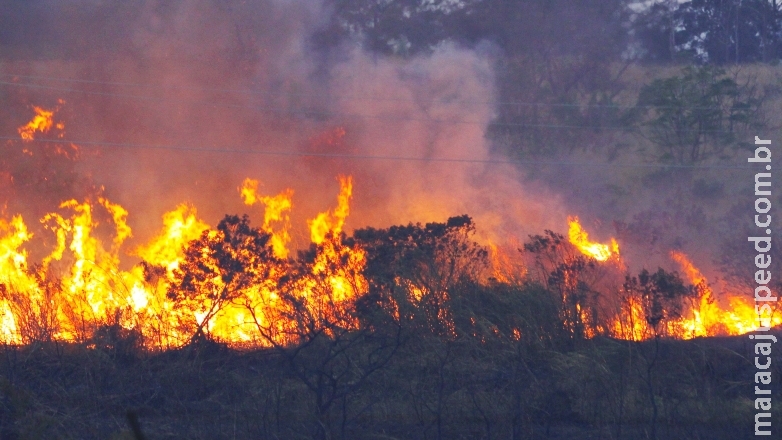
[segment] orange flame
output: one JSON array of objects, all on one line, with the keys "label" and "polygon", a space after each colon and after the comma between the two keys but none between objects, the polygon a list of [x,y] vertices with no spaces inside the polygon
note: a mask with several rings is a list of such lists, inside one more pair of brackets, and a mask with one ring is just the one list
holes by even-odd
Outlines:
[{"label": "orange flame", "polygon": [[337,235],[341,233],[345,220],[349,214],[350,209],[349,205],[352,195],[352,177],[339,176],[340,188],[340,192],[338,196],[338,205],[336,210],[319,213],[316,217],[308,222],[311,234],[311,241],[316,244],[322,243],[326,238],[329,233]]},{"label": "orange flame", "polygon": [[[262,228],[264,231],[272,236],[271,241],[273,250],[276,256],[283,259],[287,258],[289,253],[287,246],[291,239],[289,230],[290,226],[290,218],[288,214],[292,207],[293,190],[288,189],[275,196],[260,196],[258,192],[259,181],[247,178],[239,189],[240,195],[246,205],[251,206],[259,202],[263,204],[265,208],[264,215],[264,222]],[[279,229],[272,227],[273,224],[279,225]]]},{"label": "orange flame", "polygon": [[[86,342],[101,325],[118,325],[140,331],[148,348],[165,348],[186,344],[192,334],[183,323],[192,322],[204,327],[214,339],[230,343],[268,344],[258,335],[259,326],[273,328],[277,344],[290,341],[295,328],[304,324],[287,317],[280,301],[279,282],[288,264],[286,243],[290,239],[286,228],[281,232],[271,226],[281,224],[287,226],[292,194],[290,189],[275,197],[262,197],[257,194],[258,182],[247,179],[240,190],[245,202],[249,204],[260,202],[266,206],[262,230],[279,238],[269,243],[282,265],[266,274],[263,282],[244,288],[241,302],[231,302],[216,313],[207,313],[210,305],[206,303],[180,308],[168,295],[176,271],[184,261],[186,248],[202,236],[214,237],[220,232],[211,229],[197,217],[196,209],[184,203],[163,216],[163,228],[159,234],[132,252],[148,264],[120,270],[120,253],[125,241],[133,235],[127,222],[128,212],[121,206],[101,197],[95,202],[70,200],[60,204],[60,211],[47,214],[41,219],[44,229],[55,236],[55,244],[40,266],[29,266],[25,246],[33,237],[20,215],[8,221],[0,219],[0,341],[17,344],[42,338]],[[340,234],[349,211],[352,182],[351,177],[340,177],[341,188],[337,207],[319,215],[309,222],[318,245],[314,260],[308,264],[310,272],[297,277],[294,294],[309,312],[314,325],[327,319],[344,319],[355,298],[367,292],[368,284],[363,275],[366,258],[364,249],[343,245]],[[98,215],[108,217],[113,230],[106,246],[98,237]],[[218,288],[224,281],[219,278],[211,280]],[[349,319],[344,325],[356,325]]]},{"label": "orange flame", "polygon": [[32,107],[35,113],[32,119],[26,124],[17,128],[17,130],[21,138],[26,141],[30,141],[35,139],[35,133],[47,134],[53,126],[54,127],[61,131],[57,137],[62,137],[63,135],[62,131],[65,127],[63,122],[54,123],[54,114],[60,109],[60,105],[64,104],[64,100],[58,100],[59,105],[52,110],[48,110],[41,107],[35,106]]},{"label": "orange flame", "polygon": [[589,256],[599,261],[605,261],[615,256],[619,256],[619,246],[615,239],[611,239],[610,244],[603,244],[589,241],[588,233],[580,225],[578,217],[568,217],[569,229],[569,241],[585,255]]},{"label": "orange flame", "polygon": [[[700,302],[691,309],[692,316],[684,319],[681,324],[686,333],[683,337],[713,336],[722,334],[737,335],[744,334],[756,330],[761,324],[750,297],[729,294],[727,299],[730,309],[723,309],[715,300],[714,295],[704,275],[691,262],[683,252],[677,251],[670,251],[670,257],[679,264],[691,283],[700,291]],[[769,316],[767,324],[774,326],[782,324],[782,316]]]}]

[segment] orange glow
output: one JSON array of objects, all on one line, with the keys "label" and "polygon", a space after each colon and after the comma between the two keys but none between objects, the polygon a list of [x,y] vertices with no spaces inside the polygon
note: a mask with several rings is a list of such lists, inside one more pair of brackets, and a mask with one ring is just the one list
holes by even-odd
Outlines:
[{"label": "orange glow", "polygon": [[247,178],[239,189],[240,195],[246,205],[251,206],[259,202],[263,204],[265,208],[264,215],[263,230],[272,236],[271,241],[274,252],[277,257],[283,259],[287,258],[289,253],[288,246],[291,239],[290,232],[290,218],[288,213],[292,208],[292,204],[293,190],[287,189],[281,193],[275,196],[260,196],[258,190],[260,183],[259,181]]},{"label": "orange glow", "polygon": [[35,114],[31,120],[26,124],[17,128],[17,130],[22,140],[28,141],[35,140],[35,133],[45,134],[49,133],[53,126],[59,131],[58,137],[62,137],[65,126],[63,122],[54,122],[54,116],[60,108],[60,106],[64,104],[64,100],[59,100],[57,106],[51,110],[36,106],[32,106]]},{"label": "orange glow", "polygon": [[349,205],[352,195],[352,177],[339,176],[340,188],[340,192],[338,198],[338,205],[336,209],[320,213],[313,219],[308,221],[311,234],[311,241],[316,244],[322,243],[330,232],[335,235],[341,234],[345,219],[349,214],[350,207]]},{"label": "orange glow", "polygon": [[[760,325],[772,327],[782,325],[782,316],[778,313],[765,314],[763,322],[759,322],[751,296],[746,296],[730,293],[723,294],[722,302],[718,301],[706,278],[684,253],[679,251],[670,251],[670,258],[678,263],[689,283],[696,289],[697,297],[684,309],[680,318],[666,322],[663,331],[665,335],[681,339],[691,339],[697,337],[736,335],[746,334],[757,329]],[[641,341],[653,336],[652,329],[647,325],[642,304],[635,298],[625,298],[622,309],[614,323],[613,333],[617,338]],[[722,307],[725,302],[730,307]]]},{"label": "orange glow", "polygon": [[[270,341],[261,337],[259,328],[278,343],[293,341],[300,325],[325,325],[326,320],[339,321],[348,327],[356,325],[348,313],[357,297],[367,292],[368,284],[363,275],[366,258],[364,249],[343,244],[340,235],[348,214],[352,182],[351,177],[340,177],[341,188],[336,208],[321,214],[309,222],[312,234],[318,241],[314,260],[307,263],[308,271],[297,276],[292,293],[306,308],[310,323],[293,321],[281,302],[280,280],[289,268],[286,245],[289,237],[287,229],[277,230],[273,226],[289,224],[287,212],[291,208],[292,191],[288,190],[275,197],[257,196],[257,182],[247,179],[241,193],[246,203],[262,202],[266,207],[262,231],[279,239],[268,242],[280,263],[258,278],[259,282],[242,288],[241,301],[232,301],[217,309],[210,300],[184,306],[175,303],[168,293],[186,256],[185,249],[201,237],[218,238],[222,231],[214,230],[198,218],[195,207],[184,204],[163,215],[163,229],[147,243],[136,248],[132,254],[143,259],[146,265],[137,265],[127,270],[120,269],[121,247],[133,233],[127,223],[128,213],[123,207],[102,197],[95,202],[71,200],[62,203],[59,210],[45,215],[41,220],[44,230],[54,235],[54,244],[39,266],[30,266],[25,246],[33,237],[20,215],[8,221],[0,218],[0,339],[6,343],[18,344],[41,339],[88,341],[100,326],[117,325],[140,332],[148,349],[162,349],[187,343],[195,327],[202,327],[213,339],[233,344],[267,345]],[[98,233],[98,218],[110,218],[111,236],[105,243],[97,237],[106,233],[105,227]],[[219,290],[226,282],[219,277],[209,281]],[[212,264],[206,258],[202,264]]]},{"label": "orange glow", "polygon": [[[706,278],[691,262],[684,253],[677,251],[671,251],[670,257],[679,264],[692,285],[696,286],[700,294],[700,301],[692,307],[690,316],[686,316],[682,321],[681,326],[684,332],[681,337],[687,338],[703,336],[727,335],[737,335],[747,333],[755,330],[760,326],[751,296],[731,294],[726,295],[729,308],[722,308],[715,298]],[[775,326],[782,324],[782,316],[776,315],[769,316],[768,325]]]},{"label": "orange glow", "polygon": [[162,231],[148,243],[135,250],[134,254],[140,257],[146,262],[166,268],[169,275],[176,269],[184,256],[183,250],[189,242],[198,238],[202,232],[210,228],[207,224],[198,219],[196,210],[193,206],[186,204],[180,204],[175,210],[164,214],[163,219],[164,226]]},{"label": "orange glow", "polygon": [[18,128],[18,132],[23,140],[31,140],[35,139],[35,133],[47,133],[53,125],[53,119],[54,111],[46,110],[40,107],[34,106],[33,108],[36,114],[27,124]]},{"label": "orange glow", "polygon": [[[259,180],[245,179],[237,189],[246,206],[263,205],[263,222],[253,229],[255,241],[264,243],[249,253],[226,246],[224,255],[215,256],[214,243],[225,244],[231,233],[201,221],[194,206],[184,203],[162,216],[162,228],[153,238],[129,252],[124,248],[132,237],[128,210],[104,197],[67,200],[41,218],[38,229],[28,227],[21,215],[0,219],[0,343],[21,344],[42,340],[89,341],[101,327],[116,325],[139,332],[146,347],[153,350],[182,346],[201,333],[221,342],[257,346],[295,342],[306,331],[332,332],[327,323],[338,322],[344,329],[358,326],[352,313],[356,300],[367,293],[370,285],[364,275],[367,259],[366,249],[342,241],[353,192],[352,176],[338,176],[339,190],[335,206],[307,220],[312,246],[297,259],[291,258],[291,215],[294,191],[288,188],[276,195],[261,195]],[[745,334],[759,326],[751,295],[727,293],[719,303],[706,278],[684,253],[671,251],[670,255],[699,294],[683,310],[682,317],[664,323],[663,334],[684,339],[704,336]],[[645,315],[643,300],[636,297],[614,298],[614,315],[600,313],[587,302],[565,303],[569,311],[565,323],[585,326],[583,336],[609,335],[628,340],[645,340],[653,335]],[[527,269],[510,244],[488,243],[489,270],[482,279],[488,283],[520,283],[527,275]],[[585,256],[624,270],[615,238],[606,243],[593,242],[576,217],[568,217],[568,241]],[[443,327],[447,335],[456,336],[454,320],[446,305],[450,295],[444,288],[403,282],[411,300],[420,303],[433,297],[438,308],[431,322]],[[65,126],[54,120],[59,107],[52,110],[34,107],[35,117],[17,131],[25,142]],[[256,258],[257,266],[242,264],[235,270],[252,281],[230,285],[234,274],[221,272],[222,261],[236,257]],[[53,243],[38,263],[28,261],[28,247],[40,238]],[[563,273],[562,288],[569,293],[580,291],[578,271]],[[339,143],[346,132],[341,128],[316,141],[330,145]],[[192,297],[176,298],[188,283],[202,283]],[[185,280],[184,272],[196,266],[209,276]],[[129,254],[141,259],[140,265],[123,265],[121,257]],[[782,325],[782,316],[770,314],[765,325]],[[398,307],[392,298],[392,315],[401,320]],[[513,339],[521,338],[520,330],[513,330]],[[224,301],[230,287],[232,298]]]},{"label": "orange glow", "polygon": [[568,235],[570,243],[574,245],[581,252],[585,255],[589,256],[599,261],[605,261],[611,258],[619,255],[619,246],[615,239],[611,239],[610,244],[603,244],[589,241],[588,233],[580,225],[578,217],[568,217],[569,229]]},{"label": "orange glow", "polygon": [[614,323],[613,334],[618,338],[627,340],[640,341],[647,339],[650,335],[646,323],[645,316],[641,303],[635,298],[627,298],[624,302],[618,318]]},{"label": "orange glow", "polygon": [[488,276],[500,283],[519,284],[523,282],[529,273],[524,263],[522,256],[517,250],[523,246],[514,239],[512,239],[500,245],[488,241],[486,245],[489,259],[489,271]]}]

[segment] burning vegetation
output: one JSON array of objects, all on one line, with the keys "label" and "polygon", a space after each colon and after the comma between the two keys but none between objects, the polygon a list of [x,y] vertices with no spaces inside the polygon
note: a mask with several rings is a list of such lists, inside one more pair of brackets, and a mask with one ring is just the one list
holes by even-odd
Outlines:
[{"label": "burning vegetation", "polygon": [[[44,438],[477,439],[535,440],[557,438],[735,440],[753,431],[756,355],[746,333],[769,326],[768,339],[781,337],[782,317],[776,301],[765,303],[761,321],[751,293],[759,282],[751,262],[752,201],[743,148],[755,136],[775,136],[780,102],[778,62],[782,5],[762,0],[678,2],[460,1],[138,1],[123,2],[7,2],[0,17],[0,335],[0,439]],[[774,351],[761,391],[778,399],[782,359]],[[768,251],[768,272],[780,269],[782,247]],[[782,285],[775,277],[764,286],[777,298]]]},{"label": "burning vegetation", "polygon": [[[349,176],[340,176],[337,206],[308,220],[311,246],[291,258],[290,211],[294,208],[293,190],[288,189],[275,196],[260,194],[260,181],[247,178],[237,190],[246,206],[262,205],[264,219],[255,227],[248,216],[226,216],[214,229],[199,219],[195,207],[184,203],[163,216],[163,228],[150,242],[128,252],[122,245],[132,236],[127,210],[100,195],[62,201],[58,210],[44,215],[39,222],[53,245],[39,262],[30,262],[27,246],[35,236],[19,214],[0,221],[0,289],[2,293],[0,337],[5,344],[27,344],[38,341],[67,341],[88,343],[105,328],[115,327],[136,333],[146,350],[166,350],[204,339],[245,347],[267,347],[302,343],[307,332],[355,331],[362,327],[358,309],[373,301],[396,325],[421,312],[430,330],[447,338],[459,337],[451,310],[455,286],[466,283],[484,287],[496,285],[541,285],[557,303],[560,331],[573,338],[604,336],[637,341],[661,336],[682,339],[706,336],[743,334],[757,328],[751,304],[740,295],[716,296],[706,279],[682,251],[672,250],[669,257],[680,266],[685,278],[673,271],[640,272],[637,277],[629,275],[616,238],[605,244],[592,241],[576,217],[568,218],[568,238],[548,230],[544,236],[533,236],[516,257],[500,250],[495,244],[481,245],[471,239],[475,227],[469,217],[455,217],[442,224],[413,225],[382,230],[362,229],[347,237],[343,230],[350,208],[354,180]],[[21,144],[55,128],[61,133],[65,124],[52,121],[56,111],[33,107],[36,114],[30,122],[19,128]],[[122,257],[128,253],[142,260],[128,269],[122,269]],[[109,240],[99,239],[98,226],[112,225]],[[521,328],[506,328],[507,337],[527,338]],[[772,325],[782,324],[782,316],[772,316]],[[405,312],[400,300],[412,307]]]}]

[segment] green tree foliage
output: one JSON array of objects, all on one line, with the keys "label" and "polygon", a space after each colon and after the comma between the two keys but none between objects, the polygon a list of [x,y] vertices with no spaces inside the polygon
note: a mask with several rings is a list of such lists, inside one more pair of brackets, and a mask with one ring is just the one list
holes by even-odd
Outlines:
[{"label": "green tree foliage", "polygon": [[656,158],[662,162],[674,164],[696,164],[705,160],[730,158],[739,145],[738,141],[749,129],[762,127],[761,110],[762,99],[751,85],[740,85],[720,68],[712,66],[687,66],[678,75],[662,79],[657,79],[641,89],[635,110],[645,137],[656,146]]}]

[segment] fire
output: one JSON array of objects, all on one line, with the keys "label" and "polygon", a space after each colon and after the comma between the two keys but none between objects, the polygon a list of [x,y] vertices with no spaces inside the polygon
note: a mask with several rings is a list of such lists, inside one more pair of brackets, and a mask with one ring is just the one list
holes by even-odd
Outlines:
[{"label": "fire", "polygon": [[[670,256],[674,261],[678,263],[692,284],[699,291],[700,299],[698,304],[692,305],[691,316],[682,320],[681,327],[685,332],[682,336],[686,338],[705,336],[711,336],[723,334],[736,335],[744,334],[755,330],[760,326],[752,301],[744,296],[729,294],[727,299],[730,308],[724,309],[717,303],[705,277],[692,263],[684,253],[677,251],[671,251]],[[770,326],[782,325],[782,316],[777,315],[770,317]]]},{"label": "fire", "polygon": [[[666,322],[663,331],[666,335],[682,339],[723,335],[741,335],[755,330],[760,326],[751,296],[747,297],[728,293],[723,302],[719,302],[707,279],[682,251],[671,251],[669,255],[681,268],[697,295],[689,305],[684,309],[680,318]],[[635,298],[624,298],[622,309],[613,326],[613,334],[619,338],[640,341],[652,337],[653,333],[646,321],[643,305]],[[782,325],[782,317],[777,313],[771,315],[763,325],[772,326]],[[729,307],[722,306],[726,301]]]},{"label": "fire", "polygon": [[[53,126],[60,131],[58,138],[63,136],[64,123],[60,122],[54,123],[54,114],[59,110],[60,106],[58,105],[55,109],[49,110],[36,106],[32,107],[35,113],[32,119],[27,124],[20,126],[17,130],[21,138],[26,141],[30,141],[35,139],[35,133],[47,134]],[[64,101],[59,100],[60,105],[64,104]]]},{"label": "fire", "polygon": [[[263,230],[272,236],[272,246],[277,257],[284,259],[288,257],[289,252],[287,246],[291,239],[289,230],[290,226],[290,218],[288,214],[292,207],[293,190],[288,189],[275,196],[260,196],[258,192],[259,181],[247,178],[239,188],[239,192],[245,204],[251,206],[259,202],[263,204],[265,208],[264,215]],[[279,225],[278,229],[272,225]]]},{"label": "fire", "polygon": [[588,233],[580,225],[578,217],[568,217],[569,229],[568,235],[570,243],[580,250],[583,254],[591,257],[599,261],[605,261],[615,256],[619,256],[619,246],[615,239],[611,239],[610,244],[603,244],[589,241]]},{"label": "fire", "polygon": [[330,232],[336,235],[341,233],[345,220],[349,214],[349,205],[352,194],[352,177],[339,176],[340,188],[340,192],[338,198],[338,205],[335,210],[323,212],[317,215],[318,216],[308,222],[311,234],[311,241],[316,244],[322,243]]},{"label": "fire", "polygon": [[630,297],[624,301],[618,318],[614,323],[613,329],[613,334],[617,337],[621,339],[637,341],[641,341],[650,337],[649,330],[647,326],[643,308],[639,301],[635,298]]},{"label": "fire", "polygon": [[[336,208],[319,214],[309,222],[315,248],[312,261],[298,263],[288,259],[289,220],[293,191],[287,190],[276,196],[260,196],[257,191],[259,183],[248,178],[239,191],[246,204],[264,203],[265,209],[261,231],[270,237],[269,244],[274,257],[262,271],[246,274],[256,281],[238,286],[242,294],[225,303],[208,298],[197,303],[177,302],[170,294],[190,254],[200,259],[194,263],[220,275],[222,260],[214,259],[202,243],[221,243],[223,231],[212,229],[199,218],[193,205],[183,204],[163,215],[163,227],[155,237],[129,253],[142,259],[143,263],[126,270],[120,269],[123,244],[134,234],[127,222],[129,211],[104,197],[85,201],[70,200],[63,202],[57,211],[45,215],[41,220],[44,232],[54,235],[54,246],[38,265],[30,265],[25,247],[33,237],[21,216],[15,216],[9,221],[0,219],[0,340],[16,344],[36,340],[88,341],[101,326],[115,325],[139,331],[149,349],[162,349],[187,343],[194,329],[200,328],[216,340],[237,344],[267,345],[270,341],[260,337],[258,330],[265,329],[275,343],[287,343],[300,325],[322,325],[327,320],[341,320],[349,327],[357,324],[344,317],[357,297],[367,292],[368,284],[363,274],[366,259],[365,250],[343,244],[341,234],[348,212],[353,183],[351,177],[339,177],[341,187]],[[308,311],[310,323],[294,322],[280,301],[282,294],[293,295]],[[203,281],[218,291],[226,287],[231,277],[217,276]],[[107,235],[105,226],[98,228],[99,218],[107,218],[111,230],[109,239],[104,241],[98,238]],[[295,281],[283,287],[283,276],[292,271],[296,273]],[[231,258],[244,258],[240,253]]]},{"label": "fire", "polygon": [[170,275],[178,266],[184,255],[184,248],[190,242],[198,238],[204,230],[208,230],[209,226],[198,218],[196,209],[191,204],[180,204],[175,210],[165,213],[163,217],[163,230],[148,243],[135,250],[134,254],[151,264],[164,267]]},{"label": "fire", "polygon": [[13,305],[10,289],[19,289],[28,290],[33,288],[36,284],[34,279],[28,274],[27,257],[27,252],[19,247],[32,238],[21,216],[15,216],[8,222],[0,219],[0,259],[0,293],[2,293],[2,317],[0,321],[0,338],[11,343],[21,343],[17,321],[12,309]]},{"label": "fire", "polygon": [[692,307],[692,317],[683,320],[682,327],[686,332],[685,336],[692,337],[708,336],[717,333],[716,328],[721,324],[722,312],[715,303],[713,292],[706,279],[699,270],[692,264],[684,253],[677,251],[671,251],[670,254],[671,259],[678,263],[693,286],[697,289],[700,298],[698,304]]},{"label": "fire", "polygon": [[[290,213],[293,208],[293,190],[287,189],[276,195],[261,195],[259,180],[246,178],[237,189],[246,206],[263,205],[263,220],[258,227],[250,227],[248,218],[231,217],[213,229],[200,219],[194,206],[184,203],[162,216],[162,229],[151,240],[126,253],[123,248],[134,233],[128,223],[129,211],[105,197],[66,200],[40,220],[41,232],[33,233],[20,215],[0,220],[0,341],[16,345],[41,340],[88,341],[104,326],[118,326],[139,332],[147,349],[163,349],[182,345],[201,335],[232,344],[268,345],[295,342],[306,330],[331,334],[335,322],[345,329],[358,326],[352,311],[357,299],[369,292],[369,284],[363,273],[367,263],[367,251],[342,239],[353,191],[352,176],[338,176],[339,188],[335,207],[324,211],[307,221],[312,245],[297,258],[290,258]],[[752,299],[741,295],[728,295],[723,309],[704,276],[681,251],[669,253],[699,294],[679,318],[665,322],[664,334],[681,338],[746,333],[759,327]],[[615,318],[598,322],[600,315],[589,303],[576,302],[570,315],[573,323],[586,325],[582,335],[592,338],[602,333],[629,340],[645,340],[653,335],[645,315],[643,299],[629,295],[618,303]],[[584,255],[624,270],[617,241],[612,237],[608,243],[592,242],[576,217],[569,217],[568,241]],[[490,280],[496,283],[518,283],[527,276],[527,268],[510,257],[505,247],[489,242]],[[17,130],[22,140],[33,141],[36,135],[65,127],[54,119],[57,109],[34,107],[35,117]],[[55,243],[38,264],[30,264],[27,247],[39,234]],[[563,286],[574,292],[580,291],[577,273],[565,272]],[[409,285],[410,296],[418,302],[431,294],[424,286]],[[456,329],[445,307],[436,315],[453,336]],[[142,259],[136,266],[121,265],[124,253]],[[770,316],[770,325],[782,325],[782,316]],[[344,135],[344,130],[335,132],[335,143]],[[449,301],[449,292],[442,292],[442,301]]]},{"label": "fire", "polygon": [[[366,252],[358,246],[352,248],[342,244],[340,234],[349,213],[349,205],[352,194],[352,178],[348,176],[339,176],[340,190],[337,201],[337,208],[332,211],[321,212],[315,218],[308,221],[311,235],[311,241],[318,246],[319,251],[312,267],[312,276],[304,290],[304,297],[312,296],[312,291],[326,287],[327,295],[324,296],[331,302],[329,315],[343,311],[345,307],[349,307],[349,302],[364,294],[368,289],[368,284],[363,275],[363,270],[366,263]],[[339,261],[344,262],[338,266],[333,263]],[[319,287],[318,280],[325,284]]]}]

